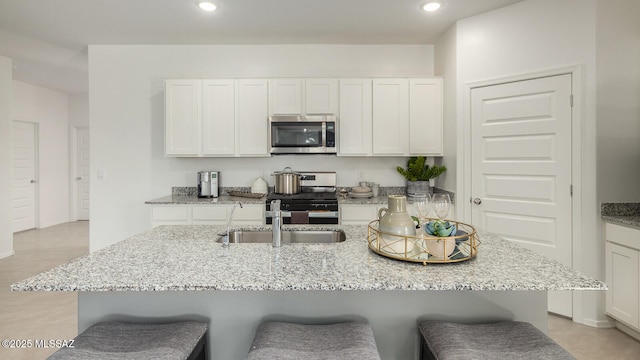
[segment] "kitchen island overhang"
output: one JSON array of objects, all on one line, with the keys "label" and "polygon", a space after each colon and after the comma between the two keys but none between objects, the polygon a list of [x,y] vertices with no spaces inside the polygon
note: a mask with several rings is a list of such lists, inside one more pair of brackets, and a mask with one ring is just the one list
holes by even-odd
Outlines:
[{"label": "kitchen island overhang", "polygon": [[[479,233],[481,243],[476,259],[459,263],[422,265],[385,258],[368,250],[366,238],[366,226],[319,226],[324,229],[342,229],[347,236],[346,242],[331,244],[293,244],[275,248],[268,244],[233,244],[227,249],[215,241],[225,229],[220,226],[184,225],[158,227],[13,285],[12,289],[18,291],[79,291],[79,332],[99,320],[122,318],[185,318],[203,316],[210,319],[211,355],[220,359],[239,359],[245,356],[258,323],[266,317],[295,318],[316,321],[354,317],[366,318],[371,324],[383,359],[416,359],[418,350],[417,320],[422,318],[472,322],[503,320],[529,321],[546,333],[547,290],[606,290],[605,284],[558,263],[490,234]],[[306,229],[310,226],[285,226],[292,229]],[[270,227],[241,227],[245,229],[266,229]]]}]

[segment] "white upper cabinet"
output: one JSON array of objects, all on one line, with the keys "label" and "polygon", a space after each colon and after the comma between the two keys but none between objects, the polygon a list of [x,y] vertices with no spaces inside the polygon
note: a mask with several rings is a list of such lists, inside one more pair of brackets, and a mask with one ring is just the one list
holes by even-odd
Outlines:
[{"label": "white upper cabinet", "polygon": [[273,115],[302,114],[303,112],[302,99],[302,86],[303,80],[297,79],[275,79],[269,81],[270,109],[269,113]]},{"label": "white upper cabinet", "polygon": [[338,114],[338,156],[409,156],[414,155],[439,156],[443,155],[443,116],[442,79],[434,78],[418,79],[337,79],[309,78],[305,79],[221,79],[202,80],[194,79],[173,79],[165,81],[165,155],[179,157],[258,157],[269,156],[268,119],[270,115],[313,114]]},{"label": "white upper cabinet", "polygon": [[204,80],[202,84],[203,92],[202,138],[202,154],[209,156],[233,156],[235,151],[235,97],[234,80]]},{"label": "white upper cabinet", "polygon": [[260,79],[236,80],[236,154],[239,156],[269,156],[268,145],[268,117],[269,113],[268,90],[268,81]]},{"label": "white upper cabinet", "polygon": [[165,80],[165,155],[170,156],[197,156],[200,152],[201,143],[200,138],[201,131],[202,103],[202,89],[200,80]]},{"label": "white upper cabinet", "polygon": [[364,156],[371,155],[372,143],[372,80],[368,79],[339,79],[339,131],[338,156]]},{"label": "white upper cabinet", "polygon": [[438,78],[425,79],[409,79],[409,149],[410,155],[426,155],[439,156],[443,155],[443,116],[442,79]]},{"label": "white upper cabinet", "polygon": [[373,148],[373,155],[394,156],[403,156],[409,154],[409,142],[407,141],[409,137],[409,81],[406,79],[377,79],[373,81]]},{"label": "white upper cabinet", "polygon": [[304,81],[305,85],[305,108],[304,110],[306,114],[338,114],[338,79],[308,79]]},{"label": "white upper cabinet", "polygon": [[338,93],[337,88],[339,82],[335,79],[273,79],[269,81],[270,115],[327,114],[336,114],[338,110]]}]

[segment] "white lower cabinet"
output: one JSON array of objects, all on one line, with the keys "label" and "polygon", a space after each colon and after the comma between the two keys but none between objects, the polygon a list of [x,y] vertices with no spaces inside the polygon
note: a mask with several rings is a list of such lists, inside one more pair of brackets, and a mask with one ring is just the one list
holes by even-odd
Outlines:
[{"label": "white lower cabinet", "polygon": [[[163,225],[225,225],[234,204],[220,204],[218,205],[153,205],[151,215],[152,227]],[[243,225],[262,225],[265,223],[264,214],[264,204],[245,204],[242,208],[236,207],[233,218],[232,226]]]},{"label": "white lower cabinet", "polygon": [[636,331],[640,331],[640,230],[609,223],[605,223],[605,230],[606,241],[605,248],[605,271],[606,282],[609,288],[606,293],[606,313],[616,319],[631,327]]},{"label": "white lower cabinet", "polygon": [[340,224],[345,225],[365,225],[369,223],[369,222],[378,218],[378,209],[386,206],[377,204],[347,204],[345,205],[340,205]]},{"label": "white lower cabinet", "polygon": [[152,223],[153,227],[161,225],[185,225],[189,224],[189,208],[185,206],[175,205],[176,206],[153,206],[151,211]]}]

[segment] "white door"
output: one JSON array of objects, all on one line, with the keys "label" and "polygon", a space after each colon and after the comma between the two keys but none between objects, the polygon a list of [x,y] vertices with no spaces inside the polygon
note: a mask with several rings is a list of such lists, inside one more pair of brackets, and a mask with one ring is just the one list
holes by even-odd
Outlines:
[{"label": "white door", "polygon": [[36,227],[36,177],[37,173],[36,168],[36,157],[37,125],[29,122],[14,121],[12,125],[12,139],[13,193],[12,200],[13,222],[13,232],[28,230]]},{"label": "white door", "polygon": [[77,220],[89,220],[90,196],[90,135],[88,128],[78,128],[76,134],[76,152],[76,162],[77,202]]},{"label": "white door", "polygon": [[305,114],[338,114],[338,80],[334,79],[305,79]]},{"label": "white door", "polygon": [[[472,207],[472,223],[486,231],[498,234],[504,238],[572,267],[571,180],[571,74],[549,77],[475,88],[471,92],[471,161],[472,171],[471,192],[474,203]],[[572,313],[571,291],[549,293],[549,311],[571,317]],[[518,259],[505,259],[517,263]]]}]

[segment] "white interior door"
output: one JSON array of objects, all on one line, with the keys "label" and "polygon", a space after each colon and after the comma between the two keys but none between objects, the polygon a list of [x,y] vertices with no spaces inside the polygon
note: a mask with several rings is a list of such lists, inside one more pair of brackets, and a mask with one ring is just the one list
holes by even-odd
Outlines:
[{"label": "white interior door", "polygon": [[[572,266],[571,185],[571,75],[567,74],[476,88],[471,90],[471,163],[472,171],[471,192],[474,204],[472,208],[472,223],[489,232],[497,234],[545,256],[556,260],[568,266]],[[572,318],[572,303],[571,292],[549,292],[549,311]],[[506,259],[516,263],[519,259]]]},{"label": "white interior door", "polygon": [[12,149],[13,185],[12,198],[13,224],[13,232],[28,230],[36,227],[36,179],[36,155],[37,125],[33,123],[17,121],[13,121],[12,128]]},{"label": "white interior door", "polygon": [[76,176],[75,180],[77,184],[76,188],[77,192],[77,220],[89,220],[90,198],[90,148],[89,144],[90,134],[88,128],[78,128],[76,134]]}]

